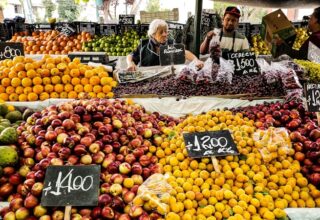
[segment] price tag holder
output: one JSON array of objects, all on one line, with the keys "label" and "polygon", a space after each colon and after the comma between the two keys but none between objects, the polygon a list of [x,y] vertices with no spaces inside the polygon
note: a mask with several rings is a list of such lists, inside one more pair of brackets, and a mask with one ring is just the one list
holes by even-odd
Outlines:
[{"label": "price tag holder", "polygon": [[320,112],[320,84],[306,84],[305,87],[305,93],[307,108],[309,112]]},{"label": "price tag holder", "polygon": [[68,23],[64,23],[66,24],[63,24],[63,26],[60,26],[56,28],[60,33],[60,34],[64,35],[68,37],[74,35],[76,32],[75,28],[71,27]]},{"label": "price tag holder", "polygon": [[69,54],[68,52],[68,57],[72,60],[75,58],[79,58],[81,63],[85,63],[86,64],[90,62],[106,64],[109,63],[109,58],[106,52],[70,52]]},{"label": "price tag holder", "polygon": [[4,42],[2,42],[4,43],[0,42],[0,60],[11,59],[17,56],[24,56],[24,51],[23,44],[21,43]]},{"label": "price tag holder", "polygon": [[320,63],[320,48],[318,47],[310,41],[309,43],[308,52],[308,60],[310,60],[312,62]]},{"label": "price tag holder", "polygon": [[133,25],[135,21],[135,15],[133,14],[129,14],[131,15],[119,15],[119,24],[124,25],[122,24],[127,24],[131,25],[129,24]]},{"label": "price tag holder", "polygon": [[256,75],[260,74],[260,70],[258,65],[256,61],[256,57],[254,52],[241,52],[237,53],[229,53],[228,56],[228,60],[232,61],[233,62],[235,67],[234,74],[237,75]]},{"label": "price tag holder", "polygon": [[99,190],[100,174],[100,166],[94,165],[87,166],[49,166],[46,171],[45,179],[44,184],[44,188],[42,193],[41,204],[43,206],[56,206],[54,207],[63,206],[96,206],[98,203]]},{"label": "price tag holder", "polygon": [[185,46],[182,44],[173,44],[169,45],[166,45],[160,46],[160,64],[161,66],[172,65],[184,64],[185,62]]}]

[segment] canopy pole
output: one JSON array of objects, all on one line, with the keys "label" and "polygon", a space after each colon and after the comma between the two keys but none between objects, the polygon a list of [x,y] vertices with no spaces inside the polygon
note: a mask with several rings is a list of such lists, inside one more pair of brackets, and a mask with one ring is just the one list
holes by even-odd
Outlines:
[{"label": "canopy pole", "polygon": [[199,57],[200,51],[200,37],[201,33],[200,32],[201,24],[201,20],[202,8],[203,0],[196,0],[196,9],[195,13],[194,28],[195,32],[193,38],[194,36],[194,52],[195,56]]}]

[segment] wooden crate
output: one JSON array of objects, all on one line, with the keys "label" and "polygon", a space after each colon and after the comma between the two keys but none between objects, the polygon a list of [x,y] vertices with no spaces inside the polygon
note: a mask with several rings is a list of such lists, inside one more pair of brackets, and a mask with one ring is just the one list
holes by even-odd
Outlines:
[{"label": "wooden crate", "polygon": [[179,12],[178,8],[174,8],[172,11],[168,11],[152,12],[140,11],[140,17],[141,23],[149,23],[153,21],[151,20],[158,19],[162,19],[168,21],[178,21],[179,19]]}]

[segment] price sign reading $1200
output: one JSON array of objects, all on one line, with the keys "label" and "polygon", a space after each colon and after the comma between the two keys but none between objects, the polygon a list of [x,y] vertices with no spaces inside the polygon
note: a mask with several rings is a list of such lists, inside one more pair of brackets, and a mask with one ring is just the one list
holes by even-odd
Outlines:
[{"label": "price sign reading $1200", "polygon": [[96,205],[98,197],[99,187],[99,182],[100,170],[99,166],[49,166],[47,170],[41,203],[44,206],[64,206],[66,205],[79,206]]},{"label": "price sign reading $1200", "polygon": [[187,150],[190,157],[198,158],[199,157],[221,156],[230,155],[238,155],[239,153],[230,133],[230,131],[226,130],[222,130],[220,131],[209,132],[205,132],[187,133],[183,134],[184,139]]},{"label": "price sign reading $1200", "polygon": [[320,84],[307,84],[305,87],[305,93],[307,105],[308,111],[313,112],[320,112]]}]

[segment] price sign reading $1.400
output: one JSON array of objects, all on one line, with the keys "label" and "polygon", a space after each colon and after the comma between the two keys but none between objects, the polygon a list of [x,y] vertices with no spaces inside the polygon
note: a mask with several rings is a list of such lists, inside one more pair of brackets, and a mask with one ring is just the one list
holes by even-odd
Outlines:
[{"label": "price sign reading $1.400", "polygon": [[223,130],[219,131],[204,132],[186,133],[183,134],[184,140],[189,157],[198,158],[204,157],[219,156],[234,155],[238,155],[239,153],[231,135],[229,130]]},{"label": "price sign reading $1.400", "polygon": [[91,165],[89,166],[49,166],[46,172],[45,181],[41,201],[41,205],[46,206],[65,206],[69,205],[74,206],[93,206],[97,205],[98,201],[99,188],[100,172],[100,167],[95,165]]},{"label": "price sign reading $1.400", "polygon": [[307,107],[308,111],[313,112],[320,112],[320,84],[306,84],[305,87],[305,94]]}]

